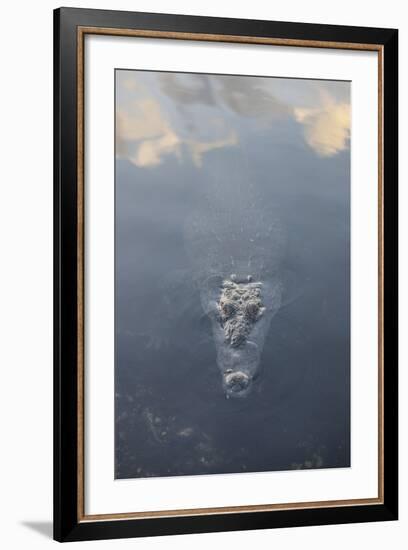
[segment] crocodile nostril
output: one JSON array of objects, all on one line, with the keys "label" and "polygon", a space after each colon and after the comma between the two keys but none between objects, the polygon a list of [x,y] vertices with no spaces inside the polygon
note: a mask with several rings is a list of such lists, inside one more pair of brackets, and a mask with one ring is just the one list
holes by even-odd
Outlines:
[{"label": "crocodile nostril", "polygon": [[250,381],[249,375],[239,371],[235,372],[228,373],[225,377],[225,384],[227,391],[234,394],[238,394],[242,392],[248,388]]}]

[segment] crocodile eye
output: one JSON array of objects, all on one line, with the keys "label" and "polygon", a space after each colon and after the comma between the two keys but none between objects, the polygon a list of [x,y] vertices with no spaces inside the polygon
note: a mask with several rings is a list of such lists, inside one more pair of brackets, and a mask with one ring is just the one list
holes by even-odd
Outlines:
[{"label": "crocodile eye", "polygon": [[235,313],[236,309],[236,305],[231,301],[226,301],[221,304],[221,308],[223,313],[226,317],[230,317],[231,316]]},{"label": "crocodile eye", "polygon": [[245,313],[247,317],[251,320],[256,320],[257,317],[260,309],[258,303],[254,301],[251,300],[246,303],[245,308]]}]

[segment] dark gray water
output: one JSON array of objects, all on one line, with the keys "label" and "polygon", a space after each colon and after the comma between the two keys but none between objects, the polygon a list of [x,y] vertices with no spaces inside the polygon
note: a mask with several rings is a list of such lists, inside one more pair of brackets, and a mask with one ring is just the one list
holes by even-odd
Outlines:
[{"label": "dark gray water", "polygon": [[[281,114],[270,124],[254,124],[254,112],[242,113],[245,103],[238,101],[239,113],[222,105],[205,89],[211,82],[202,77],[203,89],[195,87],[192,99],[184,93],[184,105],[192,103],[191,112],[179,112],[173,95],[181,89],[167,81],[162,97],[156,97],[163,113],[167,113],[167,126],[158,126],[158,135],[169,135],[169,119],[180,137],[176,152],[159,144],[159,161],[141,161],[121,152],[116,164],[115,405],[115,478],[121,478],[340,467],[350,466],[350,383],[349,178],[349,149],[340,147],[332,154],[319,154],[305,142],[304,126],[275,98]],[[264,211],[278,216],[285,235],[279,268],[285,288],[280,309],[272,319],[264,341],[259,367],[250,392],[243,399],[225,399],[210,319],[204,312],[195,269],[186,245],[186,228],[193,213],[206,212],[213,190],[220,178],[239,183],[250,182]],[[187,119],[193,125],[203,120],[203,110],[211,99],[217,114],[224,113],[238,138],[236,144],[210,148],[199,159],[189,154],[188,141],[182,136]],[[117,90],[118,108],[134,93],[130,87]],[[128,143],[138,143],[156,136],[127,133]],[[143,75],[144,94],[149,97],[152,75]],[[287,81],[289,95],[296,92],[296,81]],[[156,116],[150,107],[146,106],[147,119]],[[265,99],[254,104],[266,108]],[[177,128],[176,120],[182,120],[183,128]]]}]

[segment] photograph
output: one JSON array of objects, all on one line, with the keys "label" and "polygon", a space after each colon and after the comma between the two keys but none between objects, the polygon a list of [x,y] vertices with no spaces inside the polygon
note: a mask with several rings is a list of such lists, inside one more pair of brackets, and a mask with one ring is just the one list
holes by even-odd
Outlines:
[{"label": "photograph", "polygon": [[1,362],[6,377],[2,397],[1,510],[3,547],[7,550],[48,550],[61,543],[76,550],[249,550],[406,550],[408,537],[408,437],[408,401],[403,394],[408,382],[408,357],[408,227],[408,160],[407,103],[398,99],[408,96],[408,25],[403,2],[371,3],[294,0],[290,2],[192,0],[108,0],[23,2],[2,4],[2,131],[5,146],[2,161],[2,327]]},{"label": "photograph", "polygon": [[218,474],[236,474],[236,483],[247,472],[350,467],[350,196],[351,82],[345,81],[115,69],[115,479]]},{"label": "photograph", "polygon": [[93,540],[397,520],[398,514],[397,230],[398,226],[397,167],[398,29],[126,11],[61,8],[54,11],[54,538],[59,541]]}]

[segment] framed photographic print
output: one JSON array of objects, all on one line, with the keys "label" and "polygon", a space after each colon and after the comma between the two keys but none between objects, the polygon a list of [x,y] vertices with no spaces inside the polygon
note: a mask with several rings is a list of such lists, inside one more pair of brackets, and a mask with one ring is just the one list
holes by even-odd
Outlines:
[{"label": "framed photographic print", "polygon": [[388,520],[397,519],[397,30],[62,8],[54,13],[55,213],[55,395],[54,520],[56,540],[65,541]]}]

